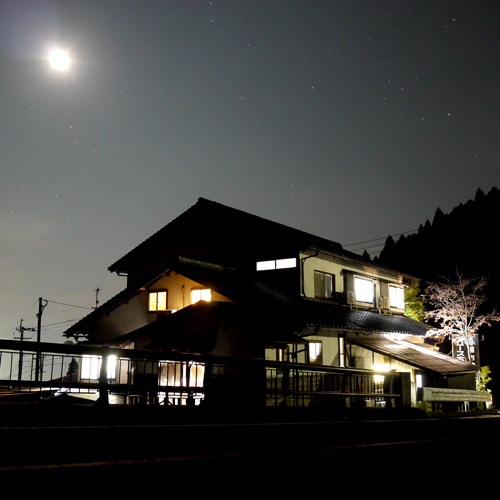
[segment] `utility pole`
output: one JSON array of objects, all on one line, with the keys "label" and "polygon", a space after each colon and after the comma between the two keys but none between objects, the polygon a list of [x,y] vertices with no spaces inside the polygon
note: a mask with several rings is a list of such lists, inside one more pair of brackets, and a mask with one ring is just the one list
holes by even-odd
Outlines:
[{"label": "utility pole", "polygon": [[[38,320],[37,329],[37,340],[38,348],[41,341],[41,322],[42,314],[44,309],[47,305],[48,301],[43,299],[40,296],[39,301],[39,309],[37,315]],[[40,378],[39,369],[40,371],[40,366],[41,354],[39,349],[36,354],[35,378],[35,381],[38,382]]]},{"label": "utility pole", "polygon": [[[20,325],[17,329],[20,333],[20,337],[14,337],[14,339],[20,339],[22,342],[24,339],[24,332],[27,331],[35,331],[35,328],[29,328],[23,327],[23,319],[20,320]],[[18,374],[18,381],[22,380],[23,360],[23,353],[21,350],[19,353]]]}]

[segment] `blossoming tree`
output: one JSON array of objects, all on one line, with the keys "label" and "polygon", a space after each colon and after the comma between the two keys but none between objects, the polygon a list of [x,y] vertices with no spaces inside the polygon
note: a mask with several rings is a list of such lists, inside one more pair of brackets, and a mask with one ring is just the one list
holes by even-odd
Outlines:
[{"label": "blossoming tree", "polygon": [[454,344],[464,344],[466,361],[472,362],[470,344],[481,325],[491,326],[492,321],[500,321],[500,315],[494,310],[490,313],[479,313],[479,308],[487,299],[482,293],[487,281],[487,276],[477,277],[478,276],[464,277],[458,272],[456,282],[447,281],[443,283],[431,283],[426,289],[422,297],[432,308],[426,315],[426,321],[430,320],[439,324],[441,328],[433,328],[426,335],[430,337],[437,338],[450,337]]}]

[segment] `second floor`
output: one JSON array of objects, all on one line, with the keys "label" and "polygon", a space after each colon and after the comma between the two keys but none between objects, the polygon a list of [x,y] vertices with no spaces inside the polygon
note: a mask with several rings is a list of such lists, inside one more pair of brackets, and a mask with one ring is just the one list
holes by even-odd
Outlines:
[{"label": "second floor", "polygon": [[359,309],[365,309],[387,314],[403,314],[405,310],[404,290],[416,279],[405,275],[399,272],[372,265],[363,261],[318,250],[308,250],[300,253],[295,257],[285,256],[273,260],[257,261],[256,266],[256,272],[259,280],[278,290],[289,295],[324,301]]}]

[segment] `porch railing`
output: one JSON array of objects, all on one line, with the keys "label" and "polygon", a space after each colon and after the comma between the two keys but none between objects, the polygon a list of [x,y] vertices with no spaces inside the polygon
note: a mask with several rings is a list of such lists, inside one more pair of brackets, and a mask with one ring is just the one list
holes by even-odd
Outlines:
[{"label": "porch railing", "polygon": [[391,372],[385,373],[357,369],[275,362],[251,359],[205,356],[111,348],[100,348],[81,345],[54,344],[0,340],[0,395],[30,393],[40,399],[54,397],[63,393],[90,395],[102,404],[146,404],[197,405],[202,404],[218,406],[239,405],[255,407],[268,406],[357,406],[389,406],[409,404],[409,374]]}]

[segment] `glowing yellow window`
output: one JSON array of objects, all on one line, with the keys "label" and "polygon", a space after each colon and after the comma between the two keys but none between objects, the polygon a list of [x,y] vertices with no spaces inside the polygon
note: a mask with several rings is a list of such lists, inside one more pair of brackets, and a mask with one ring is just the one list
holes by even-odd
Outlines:
[{"label": "glowing yellow window", "polygon": [[207,301],[211,301],[211,289],[192,289],[191,292],[191,303],[193,304],[201,300]]},{"label": "glowing yellow window", "polygon": [[151,292],[149,295],[149,311],[167,311],[167,291],[162,291],[160,292]]}]

